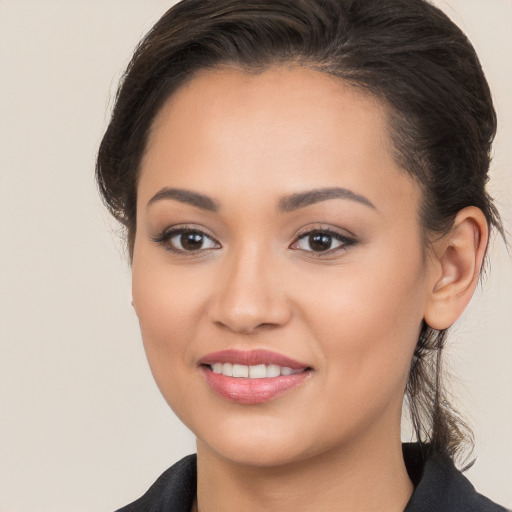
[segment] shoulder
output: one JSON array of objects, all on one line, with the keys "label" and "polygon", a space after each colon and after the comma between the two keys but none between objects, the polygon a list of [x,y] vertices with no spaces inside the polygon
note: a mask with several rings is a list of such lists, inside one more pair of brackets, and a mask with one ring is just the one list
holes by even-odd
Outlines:
[{"label": "shoulder", "polygon": [[117,512],[162,512],[171,510],[174,512],[190,512],[196,492],[197,479],[196,460],[196,455],[189,455],[179,461],[164,472],[147,491],[144,495],[132,503],[118,510]]},{"label": "shoulder", "polygon": [[508,512],[505,508],[493,502],[484,496],[478,493],[470,482],[456,467],[448,455],[444,454],[432,454],[425,459],[422,454],[421,449],[418,444],[405,444],[404,449],[404,457],[408,471],[415,486],[415,490],[404,512]]}]

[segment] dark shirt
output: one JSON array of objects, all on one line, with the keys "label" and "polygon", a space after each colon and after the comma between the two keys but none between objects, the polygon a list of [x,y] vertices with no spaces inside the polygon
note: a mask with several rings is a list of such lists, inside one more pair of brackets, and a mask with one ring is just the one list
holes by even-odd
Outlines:
[{"label": "dark shirt", "polygon": [[[433,455],[425,461],[419,445],[412,443],[403,445],[404,458],[407,469],[415,488],[404,512],[507,512],[505,508],[498,505],[476,492],[469,480],[457,469],[447,455]],[[129,505],[118,510],[117,512],[190,512],[196,493],[197,478],[196,473],[196,455],[189,455],[181,460],[165,471],[143,496]]]}]

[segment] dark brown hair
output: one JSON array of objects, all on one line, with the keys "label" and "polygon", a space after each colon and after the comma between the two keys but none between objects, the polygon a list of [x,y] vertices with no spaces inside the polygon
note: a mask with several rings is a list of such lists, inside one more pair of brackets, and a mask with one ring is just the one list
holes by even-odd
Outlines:
[{"label": "dark brown hair", "polygon": [[[486,190],[491,146],[496,130],[496,117],[489,88],[472,45],[458,27],[441,11],[424,0],[183,0],[164,14],[141,42],[135,52],[119,88],[111,120],[100,146],[96,171],[101,194],[112,214],[126,227],[129,251],[132,255],[136,224],[137,177],[153,119],[167,98],[200,70],[233,64],[245,72],[259,72],[274,64],[289,63],[329,73],[374,95],[390,106],[389,125],[397,161],[420,185],[422,190],[421,217],[427,242],[431,235],[448,231],[456,214],[466,206],[475,206],[481,209],[490,225],[503,233],[499,216]],[[432,452],[446,451],[454,458],[466,439],[471,441],[471,433],[447,399],[441,381],[441,357],[447,332],[434,330],[423,323],[405,393],[416,436]]]}]

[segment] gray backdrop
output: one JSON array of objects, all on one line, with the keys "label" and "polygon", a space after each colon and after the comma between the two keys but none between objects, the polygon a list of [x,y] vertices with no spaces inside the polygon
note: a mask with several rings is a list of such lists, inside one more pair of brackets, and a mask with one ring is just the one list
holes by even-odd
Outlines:
[{"label": "gray backdrop", "polygon": [[[113,510],[140,495],[169,464],[194,449],[193,437],[173,416],[156,389],[146,363],[130,301],[130,273],[115,229],[100,205],[93,180],[95,152],[107,120],[116,83],[138,39],[173,2],[161,0],[0,0],[0,481],[0,512],[82,512]],[[478,490],[512,508],[512,444],[510,433],[512,421],[512,264],[501,240],[493,246],[491,271],[451,339],[449,364],[459,377],[453,388],[462,407],[476,427],[478,462],[468,473]],[[512,7],[511,0],[437,0],[438,4],[467,31],[478,51],[494,92],[500,121],[491,187],[511,232],[512,221],[512,38],[510,30]]]}]

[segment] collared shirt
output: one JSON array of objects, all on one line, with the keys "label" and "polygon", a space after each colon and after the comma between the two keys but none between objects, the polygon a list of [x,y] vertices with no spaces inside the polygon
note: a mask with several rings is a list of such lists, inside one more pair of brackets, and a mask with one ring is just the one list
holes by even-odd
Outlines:
[{"label": "collared shirt", "polygon": [[[403,444],[404,461],[415,489],[407,505],[404,512],[508,512],[504,508],[478,493],[466,477],[456,468],[448,455],[436,454],[424,460],[420,446],[415,443]],[[188,455],[164,472],[143,496],[129,505],[118,510],[117,512],[190,512],[196,494],[197,480],[197,464],[196,455]]]}]

